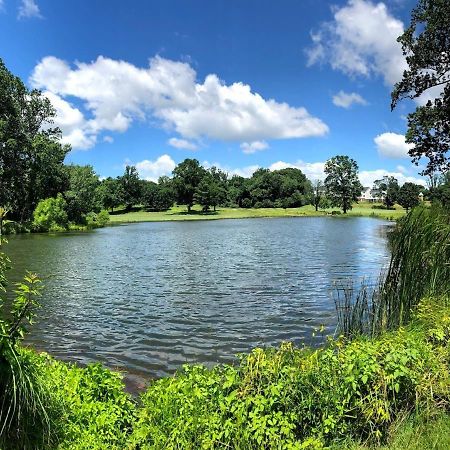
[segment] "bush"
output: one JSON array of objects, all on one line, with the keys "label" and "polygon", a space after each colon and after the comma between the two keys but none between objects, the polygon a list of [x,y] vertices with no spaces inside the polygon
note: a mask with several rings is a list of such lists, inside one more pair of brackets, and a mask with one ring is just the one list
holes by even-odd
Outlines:
[{"label": "bush", "polygon": [[87,228],[99,228],[103,227],[108,223],[110,219],[108,211],[104,210],[103,210],[98,213],[92,212],[91,212],[87,214],[85,219],[86,223]]},{"label": "bush", "polygon": [[66,211],[66,202],[60,193],[56,198],[48,198],[40,201],[36,207],[33,216],[33,226],[36,231],[60,231],[68,229],[68,217]]},{"label": "bush", "polygon": [[242,200],[241,207],[244,208],[251,208],[252,206],[252,202],[250,198],[245,198]]}]

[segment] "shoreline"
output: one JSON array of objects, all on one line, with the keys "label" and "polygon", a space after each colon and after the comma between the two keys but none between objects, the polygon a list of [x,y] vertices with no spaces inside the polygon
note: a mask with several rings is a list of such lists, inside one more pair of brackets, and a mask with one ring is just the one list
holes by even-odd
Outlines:
[{"label": "shoreline", "polygon": [[110,220],[106,226],[111,226],[131,223],[154,222],[180,222],[184,221],[209,220],[242,219],[265,218],[269,219],[274,218],[318,217],[337,217],[341,218],[366,217],[392,221],[404,216],[407,212],[402,209],[387,210],[381,209],[372,209],[373,204],[367,205],[363,205],[359,204],[345,214],[341,213],[332,213],[337,210],[328,210],[316,211],[309,205],[298,208],[289,208],[285,210],[281,208],[263,208],[259,209],[229,208],[221,208],[214,212],[203,214],[200,211],[193,209],[189,215],[184,206],[174,207],[167,211],[157,212],[141,210],[124,213],[116,213],[110,214]]}]

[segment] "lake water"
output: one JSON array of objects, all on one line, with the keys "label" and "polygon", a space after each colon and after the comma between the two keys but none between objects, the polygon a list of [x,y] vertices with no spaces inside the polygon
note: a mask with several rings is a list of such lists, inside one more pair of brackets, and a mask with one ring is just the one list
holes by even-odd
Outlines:
[{"label": "lake water", "polygon": [[386,238],[389,223],[371,218],[287,218],[150,223],[143,223],[109,227],[91,232],[49,235],[41,234],[13,236],[5,249],[15,264],[9,277],[17,280],[26,268],[36,272],[44,279],[45,288],[38,317],[27,342],[61,359],[82,362],[100,361],[110,367],[130,371],[130,377],[155,377],[169,374],[186,362],[214,363],[232,361],[237,353],[245,352],[256,346],[277,345],[283,340],[311,344],[313,328],[324,324],[330,334],[335,328],[335,307],[330,294],[334,280],[363,277],[376,278],[389,256]]}]

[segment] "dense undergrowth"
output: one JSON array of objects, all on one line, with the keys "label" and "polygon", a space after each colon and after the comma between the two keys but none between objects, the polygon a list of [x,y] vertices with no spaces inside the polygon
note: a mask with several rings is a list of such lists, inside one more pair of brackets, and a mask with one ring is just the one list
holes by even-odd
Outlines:
[{"label": "dense undergrowth", "polygon": [[[447,216],[428,209],[407,217],[399,226],[393,248],[393,263],[398,281],[405,284],[410,272],[422,280],[408,306],[408,314],[400,315],[396,326],[391,322],[381,331],[370,336],[351,334],[330,340],[320,349],[296,348],[287,342],[278,348],[256,349],[240,358],[240,364],[218,366],[211,369],[200,366],[186,366],[174,376],[152,381],[138,400],[125,393],[121,375],[95,364],[84,368],[57,361],[44,354],[39,355],[15,343],[11,346],[28,386],[23,397],[0,393],[0,414],[10,411],[22,411],[7,427],[0,428],[0,446],[1,450],[46,448],[69,449],[249,449],[360,449],[372,447],[397,449],[415,437],[415,430],[426,425],[433,430],[450,428],[450,304],[448,272],[433,267],[436,262],[448,264],[449,260],[434,258],[448,251]],[[441,232],[433,235],[440,240],[435,250],[416,259],[423,274],[404,258],[402,264],[395,263],[396,252],[410,239],[407,252],[422,245],[414,242],[413,232],[423,240],[420,220],[430,221],[430,217]],[[445,436],[429,436],[425,435],[413,443],[435,440],[429,448],[445,448]],[[0,368],[6,367],[14,378],[17,369],[9,363],[4,365],[6,352],[1,348]],[[373,321],[369,313],[375,307],[368,302],[365,318]],[[354,314],[353,304],[348,313]],[[25,404],[22,410],[16,405]]]},{"label": "dense undergrowth", "polygon": [[[383,335],[376,339],[334,340],[319,350],[299,349],[287,343],[273,349],[257,349],[243,357],[237,366],[224,365],[210,369],[200,366],[187,366],[175,376],[153,381],[137,401],[124,392],[121,375],[96,365],[81,368],[54,360],[46,355],[38,355],[30,350],[20,349],[21,358],[28,360],[38,371],[49,401],[48,416],[52,430],[46,441],[30,434],[30,441],[21,447],[11,445],[11,434],[1,448],[127,449],[318,449],[341,445],[348,441],[382,444],[389,438],[392,428],[406,415],[418,412],[427,419],[440,411],[447,412],[450,402],[450,298],[424,298],[410,326]],[[31,424],[25,424],[31,431],[37,429]]]}]

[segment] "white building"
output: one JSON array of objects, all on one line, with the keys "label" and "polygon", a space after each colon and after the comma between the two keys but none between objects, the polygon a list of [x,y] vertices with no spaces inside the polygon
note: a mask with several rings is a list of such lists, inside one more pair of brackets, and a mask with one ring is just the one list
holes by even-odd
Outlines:
[{"label": "white building", "polygon": [[358,201],[375,202],[381,201],[384,199],[381,197],[376,197],[375,195],[375,191],[370,187],[364,187],[362,191],[361,196],[358,197]]}]

